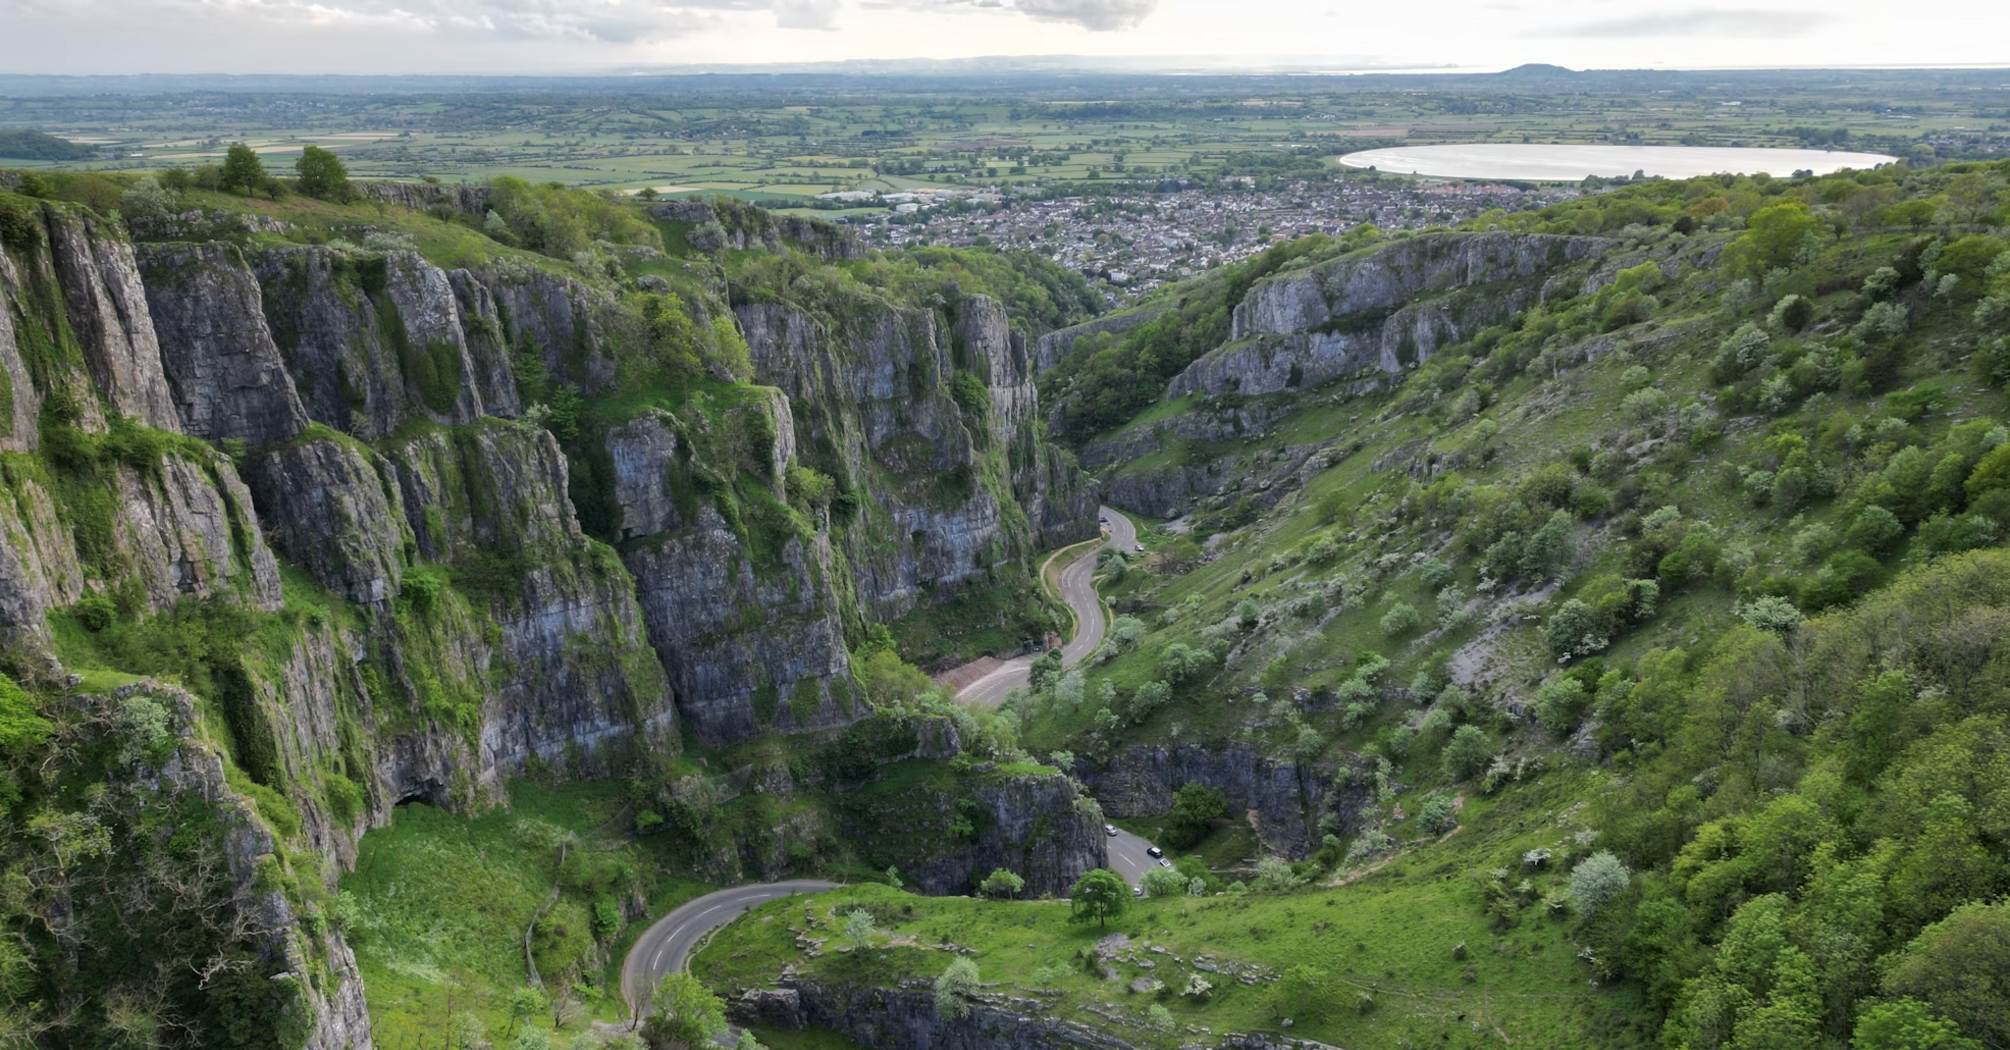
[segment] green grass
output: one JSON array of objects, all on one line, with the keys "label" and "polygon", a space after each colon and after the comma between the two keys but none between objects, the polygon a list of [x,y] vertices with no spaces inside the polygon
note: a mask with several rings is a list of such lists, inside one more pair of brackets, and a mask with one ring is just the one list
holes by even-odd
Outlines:
[{"label": "green grass", "polygon": [[[1473,873],[1514,864],[1522,851],[1537,845],[1568,848],[1575,823],[1565,807],[1578,794],[1598,781],[1571,774],[1493,801],[1467,800],[1462,831],[1405,852],[1376,872],[1344,886],[1318,886],[1282,893],[1136,901],[1105,930],[1069,922],[1066,902],[991,902],[967,898],[922,898],[880,886],[862,886],[760,908],[720,932],[694,962],[694,970],[717,990],[764,984],[786,963],[826,981],[883,983],[903,977],[931,978],[946,965],[949,955],[929,947],[878,947],[863,959],[829,950],[812,960],[795,947],[798,931],[819,939],[832,936],[831,916],[863,905],[879,917],[888,934],[926,946],[950,942],[971,948],[988,991],[1021,996],[1040,986],[1031,975],[1041,966],[1063,968],[1052,1016],[1111,1027],[1144,1046],[1193,1042],[1200,1031],[1279,1031],[1280,1016],[1293,1017],[1292,1035],[1349,1047],[1492,1046],[1503,1033],[1516,1044],[1559,1047],[1627,1045],[1635,1041],[1620,1018],[1640,1005],[1632,990],[1595,991],[1572,942],[1572,919],[1548,917],[1539,903],[1520,908],[1506,927],[1495,929],[1484,911],[1485,891]],[[1154,968],[1117,963],[1117,982],[1084,973],[1079,958],[1106,932],[1122,932],[1168,953],[1139,952]],[[1297,964],[1324,971],[1320,995],[1279,1012],[1275,976]],[[1166,1005],[1183,1029],[1164,1037],[1099,1017],[1087,1007],[1125,1019],[1138,1018],[1153,1001]],[[1216,985],[1210,1001],[1199,1005],[1175,994],[1195,972]],[[1186,966],[1203,953],[1224,970],[1255,975],[1253,985]],[[1126,990],[1140,976],[1177,986],[1163,996]],[[1533,873],[1531,890],[1540,895],[1561,885],[1554,873]],[[1376,1001],[1369,1013],[1355,1012],[1363,991]],[[812,928],[802,923],[806,905],[819,919]],[[1453,954],[1461,942],[1468,947],[1464,961]]]},{"label": "green grass", "polygon": [[[573,988],[592,1017],[615,1021],[625,1015],[618,991],[620,959],[647,920],[610,930],[595,922],[595,907],[640,892],[649,903],[649,916],[659,915],[711,888],[690,878],[661,878],[648,843],[632,843],[623,836],[625,802],[618,784],[588,783],[552,788],[520,780],[511,786],[510,804],[468,819],[417,802],[397,808],[392,825],[365,835],[355,871],[342,877],[337,907],[363,973],[376,1038],[387,1046],[443,1030],[451,1016],[467,1010],[482,1018],[493,1035],[509,1025],[504,996],[527,982],[523,937],[558,882],[565,888],[539,924],[533,948],[548,989]],[[559,863],[562,849],[569,861],[562,874]]]}]

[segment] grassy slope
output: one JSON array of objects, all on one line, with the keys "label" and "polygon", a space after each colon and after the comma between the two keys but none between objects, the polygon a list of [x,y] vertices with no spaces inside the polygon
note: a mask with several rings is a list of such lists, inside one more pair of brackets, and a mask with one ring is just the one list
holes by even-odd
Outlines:
[{"label": "grassy slope", "polygon": [[[555,883],[567,885],[541,922],[536,946],[542,970],[584,961],[595,979],[579,989],[591,1017],[613,1020],[624,1015],[617,992],[619,960],[647,919],[596,934],[593,907],[636,893],[646,899],[651,918],[711,888],[690,878],[660,876],[647,839],[636,843],[625,838],[624,799],[618,785],[598,783],[551,788],[520,781],[512,786],[510,807],[463,819],[419,803],[398,808],[393,825],[365,836],[355,872],[343,876],[339,908],[366,981],[377,1042],[387,1045],[442,1030],[453,1015],[466,1011],[481,1017],[492,1034],[509,1027],[505,993],[527,981],[523,936],[547,901]],[[624,866],[626,877],[603,881],[560,876],[560,848],[571,857],[584,850]]]},{"label": "grassy slope", "polygon": [[[1402,685],[1484,634],[1493,678],[1473,709],[1447,713],[1485,728],[1499,753],[1532,760],[1530,774],[1490,797],[1454,780],[1436,761],[1443,735],[1420,737],[1406,757],[1390,731],[1422,721],[1423,708],[1385,701],[1352,729],[1335,713],[1303,716],[1324,734],[1326,756],[1386,754],[1397,789],[1383,815],[1397,854],[1318,877],[1336,887],[1140,906],[1114,927],[1161,942],[1179,957],[1203,950],[1281,967],[1307,960],[1327,971],[1337,1006],[1293,1031],[1349,1046],[1493,1045],[1499,1037],[1545,1046],[1622,1045],[1656,1040],[1661,1016],[1631,980],[1600,990],[1575,948],[1588,934],[1568,913],[1551,919],[1540,900],[1562,888],[1559,874],[1535,873],[1522,888],[1521,852],[1541,845],[1578,858],[1599,847],[1590,819],[1627,779],[1564,756],[1559,739],[1507,708],[1532,702],[1536,685],[1556,673],[1539,625],[1600,572],[1626,574],[1638,517],[1666,505],[1717,530],[1730,567],[1696,581],[1664,583],[1658,611],[1599,655],[1621,670],[1655,649],[1700,653],[1737,620],[1733,603],[1778,582],[1816,576],[1793,542],[1813,525],[1846,531],[1852,487],[1878,472],[1894,447],[1933,447],[1963,421],[2006,419],[2002,393],[1977,380],[1965,359],[1991,337],[1973,329],[1967,301],[1905,297],[1913,323],[1886,355],[1902,362],[1875,390],[1846,383],[1774,414],[1730,405],[1709,364],[1720,342],[1743,322],[1767,327],[1767,309],[1788,292],[1815,300],[1814,325],[1799,337],[1771,328],[1772,351],[1788,359],[1840,338],[1865,307],[1856,290],[1876,266],[1896,264],[1917,233],[1838,239],[1766,295],[1724,296],[1729,267],[1691,257],[1681,276],[1654,291],[1661,305],[1646,324],[1599,332],[1606,297],[1551,307],[1561,365],[1494,376],[1493,404],[1462,422],[1444,412],[1462,384],[1439,378],[1486,348],[1451,347],[1395,391],[1352,397],[1315,389],[1265,437],[1206,447],[1204,455],[1260,455],[1293,443],[1325,445],[1332,465],[1251,525],[1216,536],[1218,557],[1192,570],[1131,568],[1107,590],[1114,604],[1140,611],[1154,631],[1135,647],[1091,669],[1089,696],[1106,679],[1124,696],[1159,675],[1159,653],[1172,642],[1197,646],[1247,598],[1262,606],[1263,627],[1234,637],[1234,655],[1136,724],[1098,734],[1095,700],[1073,708],[1036,700],[1021,707],[1028,747],[1091,753],[1125,742],[1249,738],[1280,754],[1292,743],[1279,706],[1256,708],[1247,695],[1260,687],[1279,698],[1345,681],[1366,651],[1392,660],[1379,685]],[[1495,601],[1477,600],[1478,622],[1435,631],[1436,597],[1409,567],[1434,556],[1450,562],[1461,598],[1473,599],[1479,559],[1456,542],[1474,523],[1442,505],[1463,485],[1514,488],[1536,470],[1587,449],[1633,450],[1608,466],[1571,470],[1573,484],[1611,501],[1574,524],[1575,557],[1559,588],[1486,629]],[[1035,966],[1068,962],[1094,935],[1064,923],[1060,905],[903,900],[865,889],[851,894],[928,942],[949,933],[974,948],[985,979],[1029,988]],[[1784,509],[1753,498],[1738,471],[1779,467],[1779,436],[1803,436],[1838,472],[1843,494]],[[759,981],[799,954],[777,925],[802,919],[798,910],[734,927],[699,964],[719,984]],[[1822,424],[1839,411],[1871,432],[1899,408],[1892,392],[1937,389],[1938,405],[1911,422],[1896,446],[1821,447]],[[1167,1001],[1182,1026],[1257,1027],[1273,1020],[1260,993],[1233,987],[1206,1007]],[[810,965],[835,980],[940,972],[941,955],[900,947],[871,967],[828,956]],[[1075,971],[1063,981],[1065,1008],[1106,1002],[1118,1017],[1139,1018],[1145,1002]],[[1672,429],[1674,408],[1693,398],[1724,413],[1724,436],[1690,445]],[[1457,475],[1433,497],[1400,470],[1373,466],[1465,454]],[[1247,862],[1247,828],[1218,828],[1195,850],[1217,869]],[[1434,794],[1458,799],[1461,829],[1438,841],[1417,826],[1420,802]],[[1301,619],[1288,608],[1338,579],[1367,600]],[[1664,413],[1645,417],[1624,408],[1640,367],[1668,399]],[[1426,627],[1391,639],[1378,622],[1396,600],[1424,611]],[[1498,870],[1517,906],[1490,921],[1488,885]],[[1908,537],[1884,558],[1880,580],[1919,558]],[[1194,453],[1171,447],[1115,469],[1140,472]],[[1303,551],[1321,533],[1340,546],[1331,562],[1306,564]],[[1650,760],[1662,743],[1643,739],[1613,761]],[[1698,232],[1687,248],[1723,248],[1736,236]],[[1352,995],[1372,986],[1376,1006],[1356,1015]],[[1626,253],[1625,266],[1641,261],[1664,234]],[[1160,404],[1144,413],[1156,421],[1179,409]],[[1150,833],[1158,822],[1140,817],[1125,824]],[[1154,552],[1172,539],[1147,529]],[[1582,346],[1605,352],[1593,361],[1574,354]]]},{"label": "grassy slope", "polygon": [[[1498,1032],[1518,1043],[1558,1047],[1627,1043],[1625,1014],[1637,1005],[1628,993],[1599,996],[1588,986],[1565,920],[1544,918],[1531,908],[1511,927],[1496,933],[1483,914],[1483,887],[1468,873],[1514,863],[1525,849],[1564,844],[1580,827],[1567,809],[1576,793],[1595,789],[1602,777],[1579,773],[1554,779],[1506,800],[1469,802],[1465,827],[1440,843],[1339,888],[1136,902],[1106,930],[1069,922],[1067,904],[917,897],[879,886],[861,886],[819,897],[812,937],[832,936],[829,914],[863,904],[888,921],[888,933],[927,945],[949,941],[975,949],[983,980],[1009,995],[1040,987],[1032,972],[1057,964],[1067,970],[1053,1017],[1095,1021],[1088,1008],[1138,1022],[1147,1004],[1162,1002],[1183,1026],[1178,1035],[1156,1035],[1131,1023],[1115,1022],[1143,1044],[1173,1046],[1199,1033],[1277,1029],[1281,1016],[1294,1018],[1293,1034],[1345,1046],[1495,1045]],[[794,946],[806,904],[800,900],[768,906],[721,932],[693,965],[716,988],[764,984],[787,962],[835,982],[932,976],[947,964],[944,952],[920,947],[886,948],[867,966],[833,950],[812,961]],[[1196,1004],[1175,994],[1194,970],[1171,961],[1204,953],[1228,964],[1251,964],[1268,977],[1302,963],[1326,971],[1326,996],[1280,1009],[1271,980],[1248,984],[1206,973],[1217,988],[1208,1003]],[[1088,975],[1076,959],[1105,932],[1122,932],[1168,950],[1150,970],[1118,963],[1119,982]],[[1177,986],[1164,996],[1126,990],[1138,976]],[[1532,887],[1537,894],[1555,889],[1559,876],[1536,873]],[[1372,1010],[1357,1013],[1363,991],[1375,999]],[[1461,942],[1468,947],[1463,963],[1453,956]]]}]

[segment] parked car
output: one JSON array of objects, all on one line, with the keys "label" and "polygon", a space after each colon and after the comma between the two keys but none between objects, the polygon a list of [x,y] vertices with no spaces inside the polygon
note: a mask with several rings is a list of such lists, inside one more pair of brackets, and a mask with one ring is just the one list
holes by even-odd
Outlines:
[{"label": "parked car", "polygon": [[1144,553],[1146,549],[1145,545],[1141,543],[1136,543],[1134,546],[1134,551],[1138,553]]},{"label": "parked car", "polygon": [[1133,886],[1133,896],[1141,898],[1145,895],[1141,887]]},{"label": "parked car", "polygon": [[1163,858],[1164,854],[1163,850],[1155,845],[1149,846],[1147,852],[1150,857],[1157,858]]},{"label": "parked car", "polygon": [[1105,823],[1104,828],[1107,836],[1114,837],[1118,835],[1118,829],[1113,825]]}]

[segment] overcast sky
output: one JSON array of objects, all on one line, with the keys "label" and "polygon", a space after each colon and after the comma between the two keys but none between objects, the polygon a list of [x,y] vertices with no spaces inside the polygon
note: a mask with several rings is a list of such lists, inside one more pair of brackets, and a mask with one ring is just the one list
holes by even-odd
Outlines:
[{"label": "overcast sky", "polygon": [[1337,68],[1408,67],[1505,68],[1528,61],[1581,68],[2010,64],[2010,0],[1950,0],[1907,6],[1884,0],[1753,0],[1698,7],[1624,0],[1381,0],[1371,3],[1324,0],[0,0],[0,73],[514,73],[587,72],[660,63],[747,63],[1014,55],[1222,55],[1260,64],[1271,56],[1322,56]]}]

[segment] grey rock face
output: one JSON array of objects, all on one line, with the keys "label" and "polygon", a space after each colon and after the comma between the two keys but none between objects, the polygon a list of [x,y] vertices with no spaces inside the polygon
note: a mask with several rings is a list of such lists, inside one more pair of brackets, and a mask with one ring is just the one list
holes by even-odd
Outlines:
[{"label": "grey rock face", "polygon": [[[1198,359],[1167,385],[1167,398],[1198,392],[1264,394],[1316,383],[1368,367],[1393,372],[1427,358],[1437,347],[1467,337],[1533,303],[1541,292],[1543,274],[1608,252],[1616,243],[1600,238],[1528,234],[1482,233],[1421,235],[1266,280],[1252,288],[1234,310],[1230,343]],[[1412,302],[1430,294],[1441,298]]]},{"label": "grey rock face", "polygon": [[1121,334],[1159,317],[1170,307],[1164,304],[1155,304],[1133,310],[1109,314],[1079,325],[1050,332],[1039,338],[1033,355],[1035,372],[1044,372],[1056,366],[1074,349],[1076,340],[1085,336],[1103,333]]},{"label": "grey rock face", "polygon": [[[262,290],[262,306],[308,415],[315,421],[368,440],[383,438],[408,418],[421,417],[445,424],[470,423],[488,412],[486,395],[495,394],[506,411],[489,414],[515,415],[516,396],[492,301],[468,273],[441,271],[413,252],[396,251],[377,256],[353,256],[318,247],[276,249],[258,254],[252,262]],[[471,303],[477,314],[464,315],[464,303]]]},{"label": "grey rock face", "polygon": [[590,393],[606,389],[614,379],[614,362],[607,351],[605,334],[612,322],[602,323],[612,304],[581,283],[517,261],[501,261],[470,275],[488,292],[500,325],[503,346],[526,346],[539,354],[549,375],[570,378],[580,383]]},{"label": "grey rock face", "polygon": [[[913,609],[928,590],[958,583],[1031,552],[1032,536],[1009,531],[997,498],[976,480],[983,467],[964,412],[943,390],[954,370],[949,333],[933,311],[877,310],[852,317],[843,332],[832,333],[804,314],[779,304],[750,304],[735,311],[748,342],[757,380],[787,392],[794,408],[798,442],[835,448],[848,477],[887,479],[871,488],[870,529],[855,529],[846,553],[862,600],[877,618],[894,618]],[[1009,336],[986,324],[972,326],[982,332],[1008,380],[1012,361]],[[877,545],[861,542],[867,531],[908,541]],[[994,358],[986,353],[981,361],[988,374]]]},{"label": "grey rock face", "polygon": [[[519,768],[532,755],[564,768],[569,750],[579,748],[588,762],[601,762],[605,746],[639,737],[651,747],[674,747],[672,697],[661,666],[648,644],[634,583],[611,550],[584,538],[567,495],[567,463],[549,432],[490,418],[469,426],[424,434],[388,450],[408,526],[424,558],[456,566],[457,587],[485,606],[465,611],[443,607],[425,632],[403,634],[399,642],[428,653],[483,699],[476,780],[493,788],[500,773]],[[428,745],[417,750],[418,772],[399,774],[412,792],[441,777],[429,763],[441,756],[439,746]],[[416,683],[406,683],[412,697],[424,695]]]},{"label": "grey rock face", "polygon": [[1104,767],[1083,770],[1082,777],[1110,816],[1123,817],[1163,814],[1171,809],[1174,791],[1191,781],[1224,791],[1232,813],[1249,813],[1265,850],[1300,859],[1319,846],[1321,816],[1329,810],[1338,814],[1344,829],[1352,830],[1361,810],[1371,802],[1371,789],[1351,786],[1349,776],[1331,765],[1307,765],[1260,754],[1247,743],[1232,742],[1216,750],[1196,744],[1127,746]]},{"label": "grey rock face", "polygon": [[[1057,774],[978,778],[969,795],[984,812],[975,822],[976,838],[960,841],[949,825],[961,815],[953,805],[895,814],[875,813],[871,819],[901,819],[934,832],[929,841],[941,844],[927,855],[900,865],[903,879],[931,895],[972,893],[977,882],[999,867],[1011,870],[1027,880],[1023,897],[1064,896],[1083,873],[1107,864],[1107,838],[1102,829],[1103,813],[1094,800],[1081,795],[1072,781]],[[847,835],[862,838],[884,834],[885,827],[841,828]]]},{"label": "grey rock face", "polygon": [[510,362],[507,339],[493,296],[468,270],[453,270],[447,275],[459,305],[470,373],[468,378],[486,414],[513,419],[520,415],[522,406]]},{"label": "grey rock face", "polygon": [[[227,783],[220,754],[192,736],[185,735],[159,771],[152,773],[148,786],[161,795],[198,799],[213,809],[226,869],[218,874],[232,883],[231,899],[262,966],[278,975],[289,975],[298,993],[297,1007],[305,1012],[306,1050],[369,1050],[373,1044],[361,977],[353,953],[339,931],[305,926],[282,888],[262,885],[260,865],[276,854],[277,844],[251,799],[236,793]],[[181,734],[195,723],[196,698],[176,688],[151,680],[123,687],[110,695],[113,700],[143,694],[167,705]],[[307,981],[311,958],[327,973],[323,981]]]},{"label": "grey rock face", "polygon": [[860,713],[849,678],[849,658],[843,644],[841,615],[830,584],[835,575],[827,536],[788,538],[779,551],[757,558],[708,503],[687,528],[653,536],[655,543],[630,549],[622,558],[635,579],[651,642],[669,672],[680,710],[707,743],[730,743],[772,731],[797,732],[845,725]]},{"label": "grey rock face", "polygon": [[221,455],[204,466],[173,455],[164,457],[153,477],[121,465],[117,475],[118,512],[114,522],[114,539],[126,572],[139,580],[154,611],[170,610],[184,597],[237,597],[255,607],[271,611],[283,605],[277,563],[258,529],[250,492]]},{"label": "grey rock face", "polygon": [[51,252],[67,315],[97,386],[116,411],[163,431],[180,432],[181,421],[162,366],[161,356],[131,245],[88,216],[50,208],[46,210]]},{"label": "grey rock face", "polygon": [[606,443],[613,465],[615,498],[623,513],[618,529],[623,540],[656,535],[678,529],[684,524],[677,508],[676,495],[669,480],[670,466],[680,452],[675,418],[669,413],[652,407],[610,431]]},{"label": "grey rock face", "polygon": [[45,616],[49,610],[75,603],[84,594],[84,578],[70,530],[63,524],[47,491],[33,478],[23,478],[18,484],[0,487],[0,649],[19,656],[25,666],[52,662]]},{"label": "grey rock face", "polygon": [[145,282],[147,303],[185,433],[210,440],[238,439],[255,448],[288,440],[303,432],[308,420],[260,308],[260,286],[233,246],[214,244],[146,244],[137,251]]},{"label": "grey rock face", "polygon": [[377,604],[396,596],[408,536],[397,489],[383,478],[365,453],[330,437],[285,446],[251,461],[246,474],[260,518],[280,551],[330,589],[359,604]]},{"label": "grey rock face", "polygon": [[826,988],[817,983],[788,978],[779,989],[748,989],[733,999],[728,1010],[735,1020],[792,1029],[815,1027],[833,1030],[873,1050],[1135,1050],[1136,1045],[1110,1033],[1049,1014],[1045,1002],[986,993],[972,998],[967,1016],[956,1020],[936,1014],[932,987],[928,981],[910,980],[891,988]]},{"label": "grey rock face", "polygon": [[416,182],[368,181],[358,180],[351,183],[352,188],[363,198],[422,212],[442,208],[454,213],[483,216],[488,208],[489,189],[484,186],[453,185]]},{"label": "grey rock face", "polygon": [[22,356],[21,340],[25,334],[17,330],[17,312],[22,289],[22,277],[8,253],[0,250],[0,370],[4,370],[9,395],[0,406],[0,448],[9,451],[29,451],[37,447],[40,398]]}]

